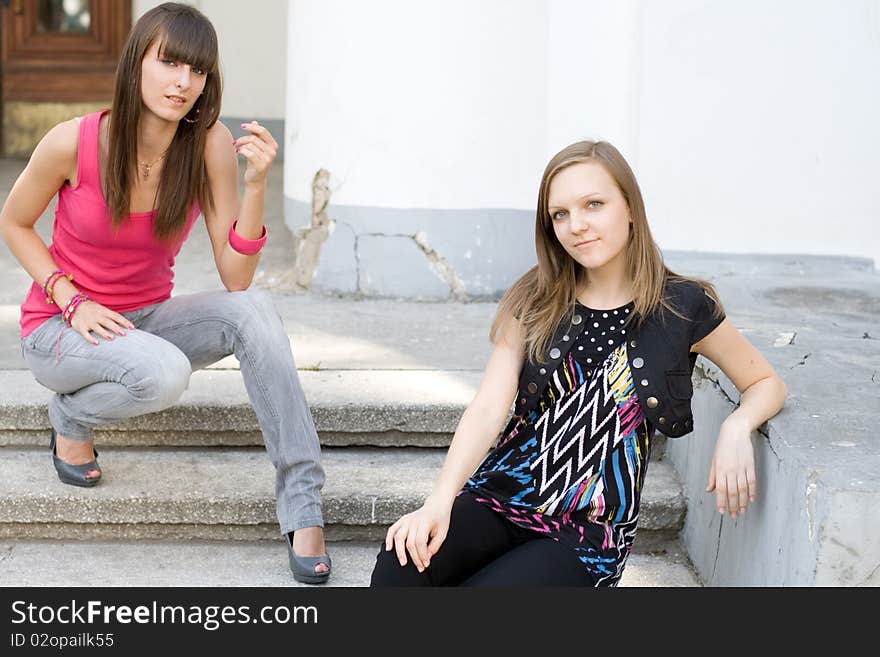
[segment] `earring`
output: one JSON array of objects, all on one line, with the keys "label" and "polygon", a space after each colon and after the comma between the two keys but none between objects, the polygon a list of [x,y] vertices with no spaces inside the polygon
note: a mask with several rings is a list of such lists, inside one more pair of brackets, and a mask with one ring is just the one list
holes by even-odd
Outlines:
[{"label": "earring", "polygon": [[184,116],[183,119],[186,123],[193,124],[198,122],[198,117],[200,110],[200,108],[195,108],[195,114],[196,118],[192,119],[187,118],[187,116]]}]

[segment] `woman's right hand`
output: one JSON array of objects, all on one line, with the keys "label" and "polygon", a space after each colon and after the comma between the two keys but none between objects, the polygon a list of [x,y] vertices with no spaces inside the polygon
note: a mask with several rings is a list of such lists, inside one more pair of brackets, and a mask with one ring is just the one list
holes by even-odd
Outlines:
[{"label": "woman's right hand", "polygon": [[402,517],[388,528],[385,541],[386,550],[391,550],[393,543],[401,566],[407,565],[406,551],[408,551],[418,571],[422,572],[428,567],[431,557],[436,554],[446,537],[449,526],[451,511],[451,504],[445,504],[433,501],[429,498],[421,508]]},{"label": "woman's right hand", "polygon": [[126,318],[120,314],[94,301],[88,300],[81,303],[75,310],[70,325],[88,341],[95,345],[99,344],[98,340],[92,336],[91,331],[109,340],[114,338],[110,331],[122,336],[126,335],[123,328],[134,329],[134,325]]}]

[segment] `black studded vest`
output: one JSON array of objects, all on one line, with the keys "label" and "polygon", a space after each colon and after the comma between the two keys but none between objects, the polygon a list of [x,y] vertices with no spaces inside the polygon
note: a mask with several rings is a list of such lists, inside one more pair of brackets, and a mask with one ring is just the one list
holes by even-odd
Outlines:
[{"label": "black studded vest", "polygon": [[[668,437],[679,437],[690,433],[693,428],[691,401],[693,393],[692,376],[697,354],[690,351],[693,334],[690,320],[679,317],[661,306],[637,328],[635,315],[627,325],[628,336],[626,341],[628,360],[642,411],[654,427]],[[527,360],[521,371],[517,397],[514,403],[514,414],[525,417],[540,400],[554,370],[567,355],[586,325],[585,318],[576,310],[561,322],[547,350],[544,363],[535,363]],[[669,303],[688,319],[698,316],[699,304],[705,303],[702,288],[693,282],[667,282],[664,292]]]}]

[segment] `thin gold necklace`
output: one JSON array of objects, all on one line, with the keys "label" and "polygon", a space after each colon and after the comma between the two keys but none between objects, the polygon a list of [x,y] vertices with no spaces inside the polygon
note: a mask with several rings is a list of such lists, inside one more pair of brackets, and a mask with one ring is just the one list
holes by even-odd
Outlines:
[{"label": "thin gold necklace", "polygon": [[152,167],[164,158],[167,154],[169,149],[166,149],[161,155],[150,163],[146,163],[142,161],[138,160],[138,164],[141,168],[141,170],[144,180],[148,180]]}]

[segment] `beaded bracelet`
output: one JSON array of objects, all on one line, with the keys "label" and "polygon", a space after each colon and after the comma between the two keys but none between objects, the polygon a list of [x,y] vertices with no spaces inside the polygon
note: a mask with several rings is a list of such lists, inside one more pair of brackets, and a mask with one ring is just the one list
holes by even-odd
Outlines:
[{"label": "beaded bracelet", "polygon": [[63,270],[59,269],[56,269],[49,274],[43,284],[42,287],[45,293],[47,290],[47,288],[53,277],[64,274]]},{"label": "beaded bracelet", "polygon": [[78,291],[70,299],[62,314],[63,321],[69,326],[71,327],[72,317],[79,305],[86,301],[90,300],[88,296],[82,291]]},{"label": "beaded bracelet", "polygon": [[46,296],[45,300],[47,304],[54,303],[54,287],[58,280],[63,277],[67,277],[69,281],[73,281],[73,276],[59,269],[55,269],[47,278],[42,287]]}]

